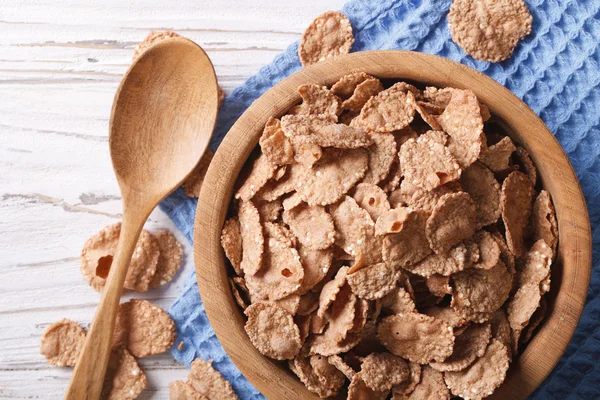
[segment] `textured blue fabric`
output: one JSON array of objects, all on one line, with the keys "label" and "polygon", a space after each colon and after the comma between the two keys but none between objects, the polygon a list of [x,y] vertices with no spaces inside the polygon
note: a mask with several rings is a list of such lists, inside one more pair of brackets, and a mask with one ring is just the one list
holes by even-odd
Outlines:
[{"label": "textured blue fabric", "polygon": [[[374,0],[352,0],[342,10],[351,20],[356,40],[353,51],[381,49],[405,49],[440,55],[477,69],[501,83],[521,98],[541,117],[563,146],[575,168],[588,204],[593,232],[593,259],[594,271],[584,314],[571,343],[562,359],[543,385],[532,395],[532,399],[600,399],[600,255],[600,48],[600,0],[528,0],[528,5],[533,17],[533,33],[523,41],[509,60],[494,64],[478,61],[465,54],[450,38],[446,17],[451,0],[402,0],[396,1]],[[184,340],[184,351],[171,350],[176,359],[188,365],[196,356],[214,360],[214,365],[232,384],[241,399],[263,398],[239,372],[223,351],[206,317],[194,276],[190,276],[183,292],[170,311],[177,324],[178,342]],[[213,151],[235,121],[252,102],[276,83],[301,68],[297,55],[297,44],[293,44],[223,101],[211,147]],[[162,203],[161,207],[191,241],[196,203],[179,189]]]}]

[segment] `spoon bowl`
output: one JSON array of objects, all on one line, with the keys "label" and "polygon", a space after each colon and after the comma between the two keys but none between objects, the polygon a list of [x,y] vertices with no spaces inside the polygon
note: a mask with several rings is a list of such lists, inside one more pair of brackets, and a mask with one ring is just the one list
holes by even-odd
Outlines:
[{"label": "spoon bowl", "polygon": [[111,349],[115,320],[129,264],[142,228],[149,215],[162,199],[178,187],[191,172],[200,159],[207,147],[215,124],[218,106],[217,83],[213,67],[206,53],[192,41],[182,38],[169,38],[152,46],[135,60],[125,75],[116,93],[111,114],[109,144],[113,166],[121,191],[123,202],[123,219],[119,241],[96,314],[75,367],[65,398],[71,400],[89,399],[95,400],[100,397]]},{"label": "spoon bowl", "polygon": [[202,49],[192,41],[184,38],[170,38],[153,46],[141,55],[128,71],[117,91],[112,109],[109,143],[113,166],[122,192],[133,190],[153,195],[156,203],[180,185],[197,163],[207,148],[216,118],[218,97],[216,80],[212,64]]}]

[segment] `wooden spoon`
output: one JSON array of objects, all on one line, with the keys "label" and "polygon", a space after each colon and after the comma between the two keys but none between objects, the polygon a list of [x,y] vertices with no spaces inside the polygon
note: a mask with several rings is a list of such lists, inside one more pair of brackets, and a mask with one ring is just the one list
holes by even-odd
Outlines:
[{"label": "wooden spoon", "polygon": [[192,41],[182,38],[171,38],[152,46],[133,63],[125,75],[116,93],[111,114],[109,144],[113,166],[120,188],[123,200],[123,218],[119,242],[97,311],[72,376],[65,398],[71,400],[98,399],[101,393],[111,348],[115,320],[129,264],[139,236],[145,222],[153,209],[187,177],[205,152],[215,124],[218,106],[217,82],[212,64],[205,52]]}]

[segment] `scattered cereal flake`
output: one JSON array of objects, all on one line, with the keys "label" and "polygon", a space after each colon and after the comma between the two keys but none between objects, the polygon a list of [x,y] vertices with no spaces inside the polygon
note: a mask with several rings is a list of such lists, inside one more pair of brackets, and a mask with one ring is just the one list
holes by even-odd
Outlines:
[{"label": "scattered cereal flake", "polygon": [[415,100],[422,100],[423,98],[421,91],[413,85],[410,84],[402,81],[395,84],[394,85],[396,90],[402,91],[407,93],[410,92],[414,96]]},{"label": "scattered cereal flake", "polygon": [[323,206],[310,206],[305,203],[283,212],[283,220],[290,228],[301,244],[313,250],[322,250],[328,248],[334,243],[335,237],[335,233],[333,219]]},{"label": "scattered cereal flake", "polygon": [[350,330],[350,332],[361,332],[367,322],[369,309],[369,303],[366,299],[358,298],[356,303],[355,316],[353,326]]},{"label": "scattered cereal flake", "polygon": [[[334,124],[337,122],[334,116],[330,114],[304,115],[287,114],[281,118],[281,128],[287,138],[305,137],[310,136],[315,133],[318,128]],[[296,143],[292,142],[293,146]]]},{"label": "scattered cereal flake", "polygon": [[302,140],[297,137],[293,137],[291,140],[294,151],[294,161],[299,164],[307,168],[310,168],[316,163],[320,160],[323,155],[323,150],[319,145]]},{"label": "scattered cereal flake", "polygon": [[356,149],[342,150],[331,148],[323,149],[323,155],[320,161],[311,168],[308,168],[298,165],[301,171],[295,185],[296,191],[301,195],[302,199],[311,205],[326,205],[335,203],[343,197],[359,180],[363,178],[368,166],[368,155],[366,150],[361,148]]},{"label": "scattered cereal flake", "polygon": [[315,250],[303,245],[298,245],[298,252],[304,271],[304,278],[298,291],[301,295],[307,292],[324,279],[331,266],[333,258],[333,252],[331,249],[323,250]]},{"label": "scattered cereal flake", "polygon": [[534,202],[530,219],[531,240],[536,241],[543,239],[548,244],[553,251],[556,251],[558,236],[558,227],[554,207],[553,207],[550,195],[547,191],[543,190],[542,189]]},{"label": "scattered cereal flake", "polygon": [[333,11],[328,11],[318,16],[303,33],[298,49],[298,55],[303,66],[311,65],[329,58],[349,53],[354,41],[351,24],[347,17],[342,13]]},{"label": "scattered cereal flake", "polygon": [[484,269],[490,269],[496,266],[496,265],[500,259],[501,251],[497,241],[492,236],[489,232],[481,230],[475,233],[474,238],[478,245],[480,254],[478,262],[474,264],[474,267]]},{"label": "scattered cereal flake", "polygon": [[471,91],[465,90],[453,89],[451,99],[444,111],[438,119],[439,124],[449,136],[448,141],[448,148],[463,169],[467,167],[477,160],[481,153],[485,150],[486,142],[485,136],[483,132],[483,123],[480,111],[480,107],[476,97]]},{"label": "scattered cereal flake", "polygon": [[325,317],[329,325],[327,332],[327,336],[336,342],[340,342],[346,338],[354,326],[357,299],[349,286],[346,285],[341,288],[328,312],[326,313]]},{"label": "scattered cereal flake", "polygon": [[161,42],[170,38],[181,37],[177,33],[170,31],[161,31],[157,32],[152,32],[146,36],[146,37],[143,41],[136,45],[132,59],[134,61],[141,56],[141,54],[155,44]]},{"label": "scattered cereal flake", "polygon": [[155,274],[150,284],[152,288],[160,286],[172,280],[174,276],[180,268],[183,257],[183,250],[181,245],[172,233],[166,230],[163,230],[154,234],[160,250]]},{"label": "scattered cereal flake", "polygon": [[341,372],[351,381],[356,373],[339,355],[330,355],[327,359],[330,364],[336,368]]},{"label": "scattered cereal flake", "polygon": [[328,358],[320,355],[314,355],[309,358],[310,364],[321,383],[325,386],[337,390],[341,389],[345,382],[345,376],[336,367],[329,363]]},{"label": "scattered cereal flake", "polygon": [[195,391],[192,385],[180,380],[169,383],[169,396],[170,400],[204,400],[207,398],[199,393]]},{"label": "scattered cereal flake", "polygon": [[296,315],[307,315],[311,314],[318,309],[319,305],[319,297],[320,293],[316,292],[309,291],[301,296],[300,299],[299,307]]},{"label": "scattered cereal flake", "polygon": [[135,359],[126,348],[121,347],[112,350],[108,363],[100,398],[108,400],[135,400],[147,385],[147,380],[144,373],[138,365]]},{"label": "scattered cereal flake", "polygon": [[428,107],[422,102],[416,102],[416,110],[419,114],[425,123],[427,123],[433,130],[437,131],[441,131],[442,129],[434,116],[431,112],[432,110]]},{"label": "scattered cereal flake", "polygon": [[169,315],[165,311],[145,300],[132,299],[128,302],[120,304],[116,319],[113,340],[115,345],[124,345],[135,357],[140,358],[165,352],[173,345],[175,338],[175,324]]},{"label": "scattered cereal flake", "polygon": [[534,282],[523,285],[519,288],[512,299],[509,302],[507,306],[507,312],[508,318],[511,328],[516,331],[522,331],[528,324],[535,311],[539,306],[541,298],[539,287],[539,285]]},{"label": "scattered cereal flake", "polygon": [[56,366],[75,366],[80,352],[85,340],[85,332],[78,323],[67,319],[63,319],[54,323],[47,328],[41,340],[40,353],[45,356],[49,363]]},{"label": "scattered cereal flake", "polygon": [[265,222],[263,226],[263,232],[266,238],[273,238],[278,241],[283,243],[287,247],[297,247],[297,239],[291,231],[291,230],[281,223],[277,223]]},{"label": "scattered cereal flake", "polygon": [[430,366],[425,366],[422,368],[421,381],[415,387],[413,392],[408,398],[408,400],[425,400],[429,399],[444,400],[449,400],[451,396],[449,390],[444,381],[443,375],[441,372],[437,371]]},{"label": "scattered cereal flake", "polygon": [[376,221],[381,214],[390,210],[390,205],[385,192],[379,187],[373,184],[363,182],[356,186],[353,197],[357,204],[368,212],[374,222]]},{"label": "scattered cereal flake", "polygon": [[[453,275],[453,294],[451,306],[460,314],[466,318],[477,322],[482,317],[480,313],[490,314],[494,312],[502,306],[508,297],[512,287],[513,279],[503,263],[500,260],[495,267],[489,270],[480,269],[474,268],[463,271]],[[485,319],[489,319],[489,314]]]},{"label": "scattered cereal flake", "polygon": [[469,193],[476,206],[476,226],[478,229],[497,222],[501,215],[500,197],[501,195],[501,187],[494,175],[487,167],[480,163],[476,162],[463,171],[461,175],[460,182],[465,192]]},{"label": "scattered cereal flake", "polygon": [[194,169],[186,179],[183,183],[183,188],[186,195],[190,197],[198,197],[200,193],[200,190],[204,180],[206,173],[214,155],[212,151],[208,147],[198,163]]},{"label": "scattered cereal flake", "polygon": [[411,196],[409,193],[403,193],[403,189],[402,184],[400,191],[402,194],[402,198],[408,197],[407,201],[405,202],[410,208],[429,211],[433,211],[439,200],[444,195],[450,193],[454,193],[462,191],[459,182],[453,181],[429,191],[413,185],[407,182],[406,182],[405,186],[412,186],[413,191]]},{"label": "scattered cereal flake", "polygon": [[379,391],[375,391],[369,388],[364,381],[362,376],[363,372],[361,371],[355,375],[352,379],[350,384],[348,388],[348,393],[347,400],[385,400],[389,394],[389,390]]},{"label": "scattered cereal flake", "polygon": [[182,341],[180,341],[177,347],[178,352],[179,351],[183,351],[184,347],[184,342]]},{"label": "scattered cereal flake", "polygon": [[240,230],[242,241],[242,259],[240,263],[240,267],[245,274],[252,275],[258,272],[262,266],[265,241],[261,224],[260,216],[257,209],[251,201],[242,201],[239,206],[238,219],[239,217]]},{"label": "scattered cereal flake", "polygon": [[334,223],[337,235],[336,240],[336,244],[340,247],[347,253],[351,255],[356,256],[359,251],[366,240],[366,232],[365,227],[372,227],[374,224],[367,211],[360,207],[353,198],[346,196],[341,202],[331,207],[330,210]]},{"label": "scattered cereal flake", "polygon": [[298,92],[301,96],[303,101],[296,111],[294,115],[329,115],[337,117],[340,114],[342,101],[326,87],[315,84],[305,84],[298,87]]},{"label": "scattered cereal flake", "polygon": [[303,201],[301,197],[297,192],[293,192],[292,194],[283,199],[282,203],[283,209],[284,211],[290,210],[300,205]]},{"label": "scattered cereal flake", "polygon": [[415,304],[407,290],[402,287],[398,286],[389,293],[381,299],[381,304],[382,308],[386,313],[391,314],[401,314],[405,313],[416,312]]},{"label": "scattered cereal flake", "polygon": [[364,183],[377,184],[381,183],[384,179],[390,175],[393,164],[397,157],[396,142],[393,135],[386,133],[370,133],[373,143],[367,150],[369,154],[369,167],[363,180]]},{"label": "scattered cereal flake", "polygon": [[497,62],[507,59],[512,55],[514,49],[519,41],[531,32],[532,22],[532,16],[523,0],[486,0],[482,1],[464,0],[456,0],[452,3],[448,16],[448,24],[453,41],[459,45],[465,52],[482,61]]},{"label": "scattered cereal flake", "polygon": [[362,378],[366,386],[375,391],[387,391],[391,390],[393,386],[405,381],[410,377],[410,371],[407,362],[403,359],[390,353],[372,353],[362,360],[361,369]]},{"label": "scattered cereal flake", "polygon": [[329,306],[333,303],[341,289],[345,285],[348,267],[341,267],[335,276],[335,278],[324,285],[321,291],[319,299],[319,306],[317,314],[320,317],[324,317],[326,312],[329,308]]},{"label": "scattered cereal flake", "polygon": [[514,256],[509,249],[504,238],[501,233],[495,231],[492,235],[499,247],[500,251],[500,258],[506,266],[508,271],[514,276],[516,274],[515,265],[515,260]]},{"label": "scattered cereal flake", "polygon": [[[109,273],[112,261],[117,249],[121,226],[121,222],[108,226],[87,240],[82,250],[81,257],[81,271],[85,280],[95,289],[100,292],[102,291]],[[160,252],[159,245],[148,231],[143,230],[139,238],[130,263],[124,285],[128,289],[143,292],[149,290],[151,281],[155,273]]]},{"label": "scattered cereal flake", "polygon": [[304,276],[304,270],[298,252],[293,246],[293,238],[285,228],[273,224],[267,223],[265,226],[271,227],[271,233],[265,228],[266,238],[266,243],[263,256],[263,260],[261,269],[253,275],[246,274],[246,283],[253,297],[264,299],[268,299],[272,301],[281,299],[289,295],[298,291]]},{"label": "scattered cereal flake", "polygon": [[316,127],[310,135],[299,135],[295,137],[296,143],[300,143],[304,142],[314,144],[323,147],[333,147],[343,149],[350,149],[370,146],[373,142],[371,135],[361,128],[356,128],[342,124],[331,124]]},{"label": "scattered cereal flake", "polygon": [[479,400],[488,396],[504,381],[509,365],[509,355],[506,347],[498,341],[493,339],[486,349],[485,354],[464,370],[455,372],[445,372],[444,379],[452,394],[460,397]]},{"label": "scattered cereal flake", "polygon": [[353,124],[363,127],[369,131],[380,132],[390,132],[402,129],[409,125],[413,120],[416,106],[416,102],[413,93],[409,91],[404,91],[402,87],[397,83],[391,87],[378,93],[377,95],[369,99],[363,107],[359,116],[353,120]]},{"label": "scattered cereal flake", "polygon": [[[385,178],[378,185],[386,192],[391,192],[396,190],[399,186],[402,179],[402,173],[401,169],[398,155],[396,154],[389,170],[389,172]],[[392,201],[392,199],[389,200]]]},{"label": "scattered cereal flake", "polygon": [[[417,105],[424,111],[426,112],[435,119],[440,116],[443,112],[447,104],[443,105],[431,103],[428,101],[417,101]],[[448,100],[449,102],[449,98],[448,96]],[[430,89],[432,88],[427,88]]]},{"label": "scattered cereal flake", "polygon": [[511,349],[511,330],[510,325],[508,321],[506,313],[502,307],[494,313],[491,317],[489,321],[491,326],[491,335],[492,339],[496,339],[507,347],[510,357]]},{"label": "scattered cereal flake", "polygon": [[276,167],[274,174],[272,178],[273,179],[277,181],[284,177],[287,171],[287,165],[282,165]]},{"label": "scattered cereal flake", "polygon": [[233,297],[237,304],[244,310],[247,308],[250,303],[250,297],[248,289],[245,282],[244,278],[237,276],[239,277],[234,277],[229,279],[230,286],[232,290]]},{"label": "scattered cereal flake", "polygon": [[455,273],[463,270],[471,265],[469,251],[463,242],[450,249],[447,253],[429,255],[421,261],[415,264],[403,267],[411,272],[427,278],[437,274],[445,276],[449,276]]},{"label": "scattered cereal flake", "polygon": [[350,98],[353,94],[357,86],[361,83],[369,79],[373,79],[373,77],[363,72],[357,72],[348,74],[339,79],[331,88],[332,92],[343,100]]},{"label": "scattered cereal flake", "polygon": [[358,344],[362,338],[361,333],[353,332],[348,333],[345,339],[339,341],[336,339],[339,335],[338,329],[334,326],[330,326],[321,334],[310,337],[307,341],[310,354],[317,354],[327,356],[343,353],[347,352]]},{"label": "scattered cereal flake", "polygon": [[396,285],[398,274],[395,268],[386,263],[378,263],[359,270],[353,273],[347,275],[346,279],[352,290],[358,297],[369,300],[379,299],[386,295],[393,290]]},{"label": "scattered cereal flake", "polygon": [[444,321],[423,314],[413,313],[406,313],[386,317],[379,323],[377,331],[378,336],[383,345],[390,351],[395,354],[414,362],[427,363],[434,361],[442,361],[452,354],[455,338],[451,327]]},{"label": "scattered cereal flake", "polygon": [[292,145],[289,140],[285,135],[282,129],[280,120],[272,117],[270,117],[266,124],[259,141],[262,152],[270,163],[276,165],[291,164],[293,161],[294,152],[293,151]]},{"label": "scattered cereal flake", "polygon": [[188,383],[199,393],[207,398],[212,399],[237,400],[238,398],[234,392],[229,382],[223,378],[223,377],[212,365],[212,360],[206,361],[198,358],[191,363],[191,371],[188,377]]},{"label": "scattered cereal flake", "polygon": [[467,193],[453,193],[442,196],[427,221],[426,230],[427,238],[432,249],[438,254],[442,254],[450,250],[452,246],[470,237],[474,234],[476,225],[476,205]]},{"label": "scattered cereal flake", "polygon": [[312,315],[302,315],[296,314],[294,317],[294,321],[299,329],[301,341],[303,345],[310,333],[310,327],[311,323]]},{"label": "scattered cereal flake", "polygon": [[410,373],[409,379],[397,385],[393,386],[392,391],[393,395],[392,400],[406,400],[415,389],[420,382],[422,373],[422,368],[420,364],[412,362],[408,362]]},{"label": "scattered cereal flake", "polygon": [[292,359],[299,353],[301,346],[301,342],[299,328],[294,322],[292,315],[281,307],[272,303],[257,302],[250,305],[245,311],[245,313],[248,319],[245,325],[245,329],[253,345],[264,355],[279,360]]},{"label": "scattered cereal flake", "polygon": [[272,201],[276,200],[282,196],[295,190],[296,180],[297,180],[301,169],[298,165],[292,164],[287,167],[284,176],[278,180],[270,179],[256,195],[257,199],[264,201]]},{"label": "scattered cereal flake", "polygon": [[452,181],[457,180],[460,176],[461,171],[456,159],[451,154],[447,147],[433,140],[427,136],[422,136],[418,138],[409,140],[401,146],[399,156],[402,173],[404,177],[409,183],[427,190],[431,190]]},{"label": "scattered cereal flake", "polygon": [[[517,265],[511,272],[516,275],[516,286],[518,287],[533,282],[538,282],[540,286],[540,290],[542,295],[550,290],[551,276],[551,267],[553,258],[555,254],[552,248],[546,244],[545,240],[541,239],[536,241],[522,259],[518,260]],[[513,265],[515,264],[513,257]],[[509,253],[510,257],[513,255]]]},{"label": "scattered cereal flake", "polygon": [[[390,224],[386,232],[393,232],[385,235],[382,252],[384,261],[392,265],[405,268],[410,265],[417,263],[431,253],[425,230],[426,224],[430,213],[426,211],[409,209],[404,216],[400,215],[398,219]],[[377,222],[387,220],[389,214],[380,216]],[[390,210],[391,213],[398,209]]]},{"label": "scattered cereal flake", "polygon": [[272,201],[256,201],[255,205],[259,213],[261,221],[266,222],[274,222],[278,220],[280,216],[283,206],[282,201],[279,199]]},{"label": "scattered cereal flake", "polygon": [[363,107],[368,100],[380,92],[384,90],[384,89],[379,79],[371,78],[364,81],[357,85],[352,96],[346,100],[342,104],[342,108],[345,109],[356,112],[360,112]]},{"label": "scattered cereal flake", "polygon": [[314,313],[313,313],[311,317],[311,319],[310,332],[316,335],[322,334],[324,330],[328,323],[328,319],[325,317],[320,317]]},{"label": "scattered cereal flake", "polygon": [[425,309],[424,314],[434,317],[445,322],[449,325],[455,330],[466,325],[468,321],[462,316],[456,312],[453,308],[449,307],[432,306]]},{"label": "scattered cereal flake", "polygon": [[516,150],[516,154],[523,171],[528,177],[535,187],[537,180],[537,171],[535,166],[529,154],[525,148],[519,146]]},{"label": "scattered cereal flake", "polygon": [[523,256],[526,250],[524,242],[525,235],[532,209],[533,200],[535,193],[532,183],[526,175],[517,171],[513,171],[503,182],[501,195],[502,217],[506,230],[506,239],[508,247],[513,254],[518,257]]},{"label": "scattered cereal flake", "polygon": [[273,302],[280,307],[287,311],[293,316],[295,316],[299,308],[300,298],[299,294],[294,293],[287,296],[281,299],[274,300]]},{"label": "scattered cereal flake", "polygon": [[444,88],[430,87],[426,87],[423,92],[423,96],[425,100],[431,104],[431,105],[441,109],[440,115],[450,102],[454,89],[455,88]]},{"label": "scattered cereal flake", "polygon": [[498,142],[488,147],[480,156],[480,161],[490,169],[493,173],[500,173],[508,170],[511,168],[510,163],[510,158],[512,154],[516,149],[516,147],[512,141],[507,135]]},{"label": "scattered cereal flake", "polygon": [[261,188],[263,188],[269,179],[273,177],[276,168],[274,164],[270,163],[264,153],[261,153],[254,161],[248,175],[243,180],[238,190],[235,195],[235,198],[245,201],[252,199]]},{"label": "scattered cereal flake", "polygon": [[452,289],[450,285],[450,276],[444,276],[439,274],[435,274],[427,278],[426,284],[430,292],[434,295],[438,297],[443,297],[448,294],[452,294]]},{"label": "scattered cereal flake", "polygon": [[[316,373],[311,364],[309,357],[299,356],[288,362],[290,368],[298,377],[308,390],[318,395],[319,397],[324,398],[335,396],[341,387],[335,387],[340,384],[336,382],[334,383],[338,384],[334,386],[332,381],[325,381],[325,384]],[[343,384],[343,379],[339,379]]]},{"label": "scattered cereal flake", "polygon": [[447,359],[442,362],[435,362],[430,364],[431,367],[441,372],[450,371],[461,371],[470,365],[479,357],[483,356],[488,345],[491,339],[491,330],[490,323],[485,323],[481,324],[470,324],[461,334],[456,337],[453,353]]},{"label": "scattered cereal flake", "polygon": [[531,317],[529,323],[525,328],[519,340],[520,344],[524,344],[528,342],[532,338],[533,334],[543,321],[547,313],[547,302],[545,297],[542,297],[539,306]]}]

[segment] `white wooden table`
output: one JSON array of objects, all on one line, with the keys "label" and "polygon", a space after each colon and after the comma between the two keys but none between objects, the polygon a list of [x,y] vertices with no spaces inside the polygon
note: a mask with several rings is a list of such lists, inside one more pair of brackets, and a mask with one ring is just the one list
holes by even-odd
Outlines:
[{"label": "white wooden table", "polygon": [[[49,366],[39,352],[40,337],[49,324],[65,316],[88,326],[100,296],[82,278],[79,268],[79,256],[83,242],[103,226],[119,221],[121,209],[118,187],[112,173],[107,138],[109,115],[114,92],[131,59],[134,46],[153,30],[173,30],[199,43],[212,59],[221,85],[227,94],[299,37],[311,20],[323,11],[342,8],[344,0],[260,1],[213,0],[132,0],[0,0],[0,394],[0,398],[30,398],[53,399],[62,397],[70,376],[70,369]],[[141,398],[168,399],[168,382],[186,377],[188,371],[167,353],[139,361],[148,378],[148,386]],[[186,260],[184,269],[170,285],[134,297],[148,299],[165,309],[171,305],[193,268],[190,244],[185,243]],[[164,214],[154,211],[147,228],[174,227]]]}]

